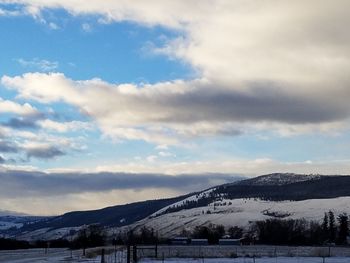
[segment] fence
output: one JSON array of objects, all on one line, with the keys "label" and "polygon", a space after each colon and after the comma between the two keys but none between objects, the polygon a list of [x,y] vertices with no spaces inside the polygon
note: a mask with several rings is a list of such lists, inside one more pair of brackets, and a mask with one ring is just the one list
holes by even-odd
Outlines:
[{"label": "fence", "polygon": [[174,258],[199,258],[197,259],[206,258],[252,258],[250,259],[258,258],[297,257],[295,258],[301,257],[305,258],[312,257],[317,257],[322,258],[322,263],[325,257],[350,257],[350,247],[303,247],[281,246],[175,246],[158,246],[155,253],[154,246],[147,250],[145,246],[142,246],[142,250],[137,248],[137,259],[146,258],[155,258],[159,259]]},{"label": "fence", "polygon": [[137,246],[103,247],[86,249],[86,256],[83,256],[83,250],[51,249],[45,253],[45,249],[36,249],[9,251],[0,251],[0,262],[15,262],[25,259],[29,262],[30,258],[34,262],[42,261],[57,262],[59,257],[61,261],[70,262],[113,263],[130,263],[155,262],[174,263],[178,262],[207,263],[226,263],[230,262],[237,263],[350,263],[350,247],[299,247],[277,246],[177,246],[170,246],[162,245],[160,246]]}]

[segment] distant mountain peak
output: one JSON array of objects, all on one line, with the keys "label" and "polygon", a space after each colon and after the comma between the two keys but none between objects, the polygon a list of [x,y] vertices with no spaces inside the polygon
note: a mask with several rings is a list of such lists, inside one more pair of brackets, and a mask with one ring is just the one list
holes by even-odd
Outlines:
[{"label": "distant mountain peak", "polygon": [[10,216],[14,217],[19,216],[25,217],[23,216],[31,216],[28,214],[23,213],[19,212],[6,210],[0,210],[0,216]]},{"label": "distant mountain peak", "polygon": [[317,174],[305,174],[285,173],[271,173],[273,174],[268,174],[237,182],[237,184],[242,185],[283,185],[301,182],[320,179],[321,177],[325,177],[325,176]]}]

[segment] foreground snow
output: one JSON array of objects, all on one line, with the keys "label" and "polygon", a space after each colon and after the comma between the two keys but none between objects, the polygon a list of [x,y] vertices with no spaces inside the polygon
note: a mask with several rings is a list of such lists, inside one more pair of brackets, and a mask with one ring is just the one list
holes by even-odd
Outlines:
[{"label": "foreground snow", "polygon": [[13,263],[38,263],[49,262],[53,263],[64,262],[101,262],[96,258],[82,258],[82,250],[74,250],[71,255],[71,251],[67,249],[49,249],[48,253],[45,253],[45,249],[25,249],[23,250],[12,250],[0,251],[0,262]]},{"label": "foreground snow", "polygon": [[235,258],[231,259],[223,258],[225,259],[220,258],[216,258],[192,259],[180,259],[176,258],[161,260],[157,260],[145,259],[138,262],[142,263],[157,263],[161,262],[168,263],[222,263],[324,263],[350,263],[350,258],[325,258],[325,259],[318,257],[278,257],[276,258]]},{"label": "foreground snow", "polygon": [[[44,249],[30,249],[28,250],[0,251],[0,262],[13,263],[51,263],[74,262],[101,263],[101,258],[97,254],[93,257],[89,258],[82,257],[82,250],[75,250],[71,255],[71,251],[67,249],[51,249],[46,255]],[[167,258],[163,260],[159,259],[158,260],[152,259],[143,259],[138,262],[140,263],[215,263],[346,263],[350,262],[350,257],[329,257],[324,258],[320,257],[262,257],[250,258],[244,257],[246,258],[195,258],[197,259],[189,258]],[[125,251],[118,251],[115,257],[114,253],[106,254],[105,259],[105,263],[114,263],[115,261],[119,263],[126,263],[126,255]],[[90,252],[95,252],[101,250],[101,248],[96,248],[94,249],[87,250],[87,254]]]}]

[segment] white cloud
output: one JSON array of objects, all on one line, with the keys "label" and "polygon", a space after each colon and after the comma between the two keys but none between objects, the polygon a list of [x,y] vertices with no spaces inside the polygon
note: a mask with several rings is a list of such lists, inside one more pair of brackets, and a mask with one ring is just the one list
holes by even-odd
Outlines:
[{"label": "white cloud", "polygon": [[42,128],[48,130],[52,130],[58,132],[63,133],[71,131],[84,130],[91,129],[92,125],[89,123],[80,121],[60,122],[53,121],[49,119],[44,119],[46,120],[42,120],[38,121],[38,125]]},{"label": "white cloud", "polygon": [[[48,25],[50,29],[57,30],[61,28],[55,23],[51,22],[50,23],[49,21]],[[58,68],[58,64],[57,62],[57,66]]]},{"label": "white cloud", "polygon": [[158,156],[155,155],[151,155],[146,158],[147,161],[152,163],[156,161],[158,157]]},{"label": "white cloud", "polygon": [[83,23],[82,26],[83,31],[87,32],[91,32],[92,30],[92,26],[91,25],[87,23]]},{"label": "white cloud", "polygon": [[49,103],[61,101],[78,107],[80,111],[92,117],[105,135],[118,139],[137,140],[143,140],[167,145],[178,144],[182,139],[203,136],[221,135],[226,136],[236,136],[244,133],[265,130],[276,131],[282,134],[295,134],[314,131],[321,127],[322,131],[333,130],[343,126],[350,114],[350,108],[344,94],[340,97],[330,97],[320,91],[317,97],[279,92],[275,94],[274,89],[262,87],[248,86],[239,91],[201,79],[189,81],[176,81],[159,83],[152,85],[147,84],[138,86],[130,84],[115,85],[96,79],[81,81],[74,81],[58,73],[45,74],[41,73],[28,73],[21,76],[12,77],[3,76],[1,81],[4,86],[18,91],[20,98],[36,100],[43,103]]},{"label": "white cloud", "polygon": [[15,102],[9,100],[5,100],[1,98],[0,99],[0,113],[12,113],[20,115],[33,115],[38,114],[38,113],[37,109],[29,104],[30,103],[19,104]]},{"label": "white cloud", "polygon": [[19,16],[23,13],[21,11],[15,10],[8,10],[0,8],[0,16]]},{"label": "white cloud", "polygon": [[[16,60],[22,66],[30,69],[38,69],[44,72],[50,72],[54,71],[59,68],[59,63],[55,61],[50,61],[45,59],[41,59],[35,58],[31,60],[26,60],[22,58]],[[58,29],[57,25],[53,23],[50,23],[50,28],[54,29]]]},{"label": "white cloud", "polygon": [[169,148],[169,146],[165,144],[160,144],[162,145],[158,145],[154,148],[157,150],[168,150]]},{"label": "white cloud", "polygon": [[[105,172],[103,171],[119,172],[128,171],[134,173],[161,173],[173,175],[182,174],[189,174],[222,173],[232,173],[253,176],[277,172],[291,172],[305,174],[327,174],[331,175],[338,174],[349,174],[350,168],[350,164],[349,160],[329,160],[325,159],[297,161],[284,161],[263,157],[253,159],[249,159],[230,157],[218,158],[211,160],[193,161],[179,162],[174,160],[168,161],[157,160],[157,162],[150,162],[146,160],[141,160],[119,163],[114,163],[96,166],[85,166],[83,171],[96,172]],[[78,172],[83,168],[76,166],[75,168]]]},{"label": "white cloud", "polygon": [[349,17],[347,13],[350,3],[346,0],[340,0],[336,2],[329,0],[291,1],[283,0],[278,2],[272,1],[265,1],[261,3],[243,0],[232,1],[226,0],[191,2],[185,0],[173,1],[154,0],[145,2],[136,1],[106,1],[92,0],[88,2],[81,0],[3,0],[2,3],[15,3],[24,5],[34,17],[40,15],[40,10],[48,8],[55,9],[64,8],[74,15],[96,14],[101,16],[105,21],[131,21],[148,26],[159,25],[184,32],[182,37],[169,41],[167,45],[158,49],[158,51],[187,61],[196,68],[200,69],[203,75],[207,78],[228,82],[233,85],[238,81],[258,81],[262,80],[288,84],[288,90],[291,86],[297,90],[304,90],[305,86],[314,91],[322,84],[331,85],[334,80],[347,81],[347,68],[349,68],[349,48],[347,44],[350,36],[346,26],[349,22]]},{"label": "white cloud", "polygon": [[178,31],[178,38],[165,40],[164,46],[153,46],[153,51],[186,62],[199,72],[198,79],[186,81],[177,80],[149,85],[114,85],[98,79],[74,81],[61,74],[26,74],[22,76],[2,78],[2,83],[17,90],[21,97],[47,103],[61,101],[77,106],[81,111],[93,117],[104,134],[119,139],[139,139],[160,144],[176,144],[184,138],[218,135],[233,136],[262,127],[269,127],[283,135],[289,135],[315,131],[319,128],[326,131],[347,125],[350,114],[348,99],[350,82],[348,77],[350,66],[350,32],[347,27],[350,21],[347,11],[350,7],[350,2],[345,0],[333,1],[328,0],[292,1],[267,1],[261,2],[241,0],[233,1],[224,0],[195,2],[154,0],[145,2],[125,1],[104,1],[92,0],[87,3],[81,0],[0,0],[0,3],[18,3],[34,17],[42,17],[41,10],[65,8],[72,16],[97,14],[104,22],[132,21],[145,26],[158,25]]},{"label": "white cloud", "polygon": [[175,157],[175,155],[169,152],[161,151],[157,153],[159,154],[158,155],[162,157]]}]

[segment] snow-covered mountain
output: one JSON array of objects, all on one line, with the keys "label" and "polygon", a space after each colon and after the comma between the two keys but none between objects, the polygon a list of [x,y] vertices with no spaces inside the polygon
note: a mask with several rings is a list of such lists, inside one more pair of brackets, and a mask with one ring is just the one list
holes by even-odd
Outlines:
[{"label": "snow-covered mountain", "polygon": [[187,231],[191,232],[196,226],[207,225],[212,224],[223,225],[227,228],[235,226],[248,229],[252,222],[262,220],[275,218],[286,219],[305,219],[309,221],[321,221],[325,212],[332,210],[336,215],[345,212],[350,213],[350,197],[340,197],[328,199],[312,199],[300,201],[266,201],[259,199],[238,199],[230,200],[224,199],[210,203],[208,206],[183,210],[176,212],[163,214],[157,217],[157,212],[151,216],[132,225],[128,228],[139,229],[145,227],[155,229],[160,236],[169,237],[176,236]]},{"label": "snow-covered mountain", "polygon": [[240,181],[234,184],[243,185],[283,185],[302,182],[313,180],[317,180],[321,178],[322,177],[327,177],[322,175],[314,174],[305,174],[285,173],[272,173],[274,174],[269,174],[260,176],[245,180]]},{"label": "snow-covered mountain", "polygon": [[48,219],[22,227],[16,236],[25,239],[49,239],[53,237],[66,236],[73,230],[77,230],[82,225],[92,223],[98,223],[111,228],[111,232],[122,231],[126,229],[139,229],[144,226],[155,229],[160,236],[174,236],[184,231],[191,231],[195,226],[211,224],[221,224],[227,227],[233,226],[248,227],[253,221],[275,218],[295,219],[304,218],[308,220],[322,220],[324,212],[332,210],[337,214],[344,212],[350,213],[350,176],[336,176],[287,174],[275,173],[217,186],[203,191],[171,199],[147,201],[106,208],[100,210],[81,212],[72,212],[61,216]]},{"label": "snow-covered mountain", "polygon": [[349,188],[350,176],[332,176],[310,175],[286,174],[276,173],[245,180],[212,188],[165,207],[146,218],[128,227],[136,229],[143,227],[156,229],[160,236],[175,236],[181,233],[192,230],[197,226],[212,224],[219,224],[227,227],[236,226],[248,229],[252,222],[273,218],[288,219],[305,219],[309,221],[321,221],[325,212],[332,210],[336,215],[345,212],[350,213],[350,193]]},{"label": "snow-covered mountain", "polygon": [[49,218],[47,217],[31,216],[14,212],[2,211],[1,215],[0,216],[0,237],[9,237],[17,234],[22,232],[21,228],[22,229],[24,225],[26,225],[33,224],[37,222]]}]

